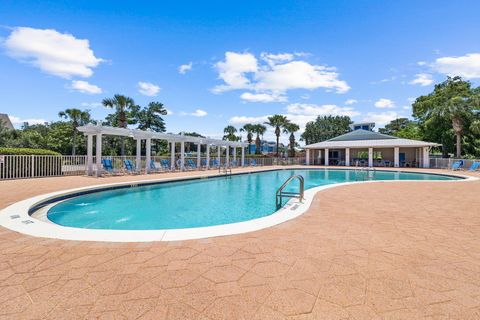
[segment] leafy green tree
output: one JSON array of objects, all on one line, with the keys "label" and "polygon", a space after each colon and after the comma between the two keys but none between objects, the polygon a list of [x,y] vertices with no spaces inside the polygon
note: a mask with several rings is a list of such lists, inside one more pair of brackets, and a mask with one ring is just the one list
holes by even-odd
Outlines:
[{"label": "leafy green tree", "polygon": [[261,124],[256,124],[253,126],[253,130],[252,132],[256,134],[255,144],[256,146],[255,154],[261,154],[261,141],[260,136],[263,136],[267,129],[266,126],[265,126]]},{"label": "leafy green tree", "polygon": [[318,116],[316,120],[308,122],[306,125],[304,133],[302,133],[301,140],[304,140],[307,145],[327,140],[348,132],[351,130],[350,126],[353,122],[351,121],[350,117],[346,116],[332,116]]},{"label": "leafy green tree", "polygon": [[[433,92],[425,96],[421,96],[412,104],[414,115],[427,130],[433,127],[440,122],[447,122],[451,124],[449,129],[453,129],[453,133],[455,137],[456,157],[460,158],[462,154],[462,135],[466,134],[468,125],[480,110],[480,99],[477,90],[471,88],[471,83],[463,80],[458,77],[448,77],[446,81],[436,85]],[[443,145],[445,137],[442,137],[442,143]]]},{"label": "leafy green tree", "polygon": [[138,125],[138,129],[144,130],[148,129],[152,130],[156,132],[165,132],[166,130],[165,122],[161,116],[163,115],[167,115],[167,110],[164,108],[162,103],[158,102],[150,102],[147,107],[140,110],[136,115]]},{"label": "leafy green tree", "polygon": [[241,139],[236,134],[238,130],[234,127],[230,125],[228,125],[228,126],[224,128],[224,135],[222,139],[224,140],[231,141],[238,141]]},{"label": "leafy green tree", "polygon": [[[102,103],[105,107],[109,107],[115,109],[115,113],[110,115],[106,118],[108,124],[122,128],[126,128],[130,124],[135,124],[137,120],[136,116],[139,110],[139,106],[135,104],[134,99],[119,94],[115,94],[113,98],[106,98],[102,100]],[[121,156],[125,155],[125,137],[120,137],[121,143]]]},{"label": "leafy green tree", "polygon": [[77,132],[78,134],[77,128],[86,124],[90,122],[91,118],[89,110],[82,110],[74,108],[70,108],[72,109],[67,109],[58,113],[59,117],[63,118],[68,119],[71,124],[73,133],[72,149],[72,153],[73,157],[76,153],[77,139]]},{"label": "leafy green tree", "polygon": [[286,116],[276,114],[272,116],[268,117],[268,121],[265,124],[275,128],[276,142],[276,155],[278,158],[279,154],[279,140],[282,128],[284,128],[284,126],[290,122],[287,118]]},{"label": "leafy green tree", "polygon": [[253,138],[254,126],[253,124],[245,124],[240,130],[240,131],[245,132],[247,132],[247,141],[249,145],[248,152],[249,155],[251,153],[250,148],[251,143],[253,142]]},{"label": "leafy green tree", "polygon": [[391,135],[395,135],[398,132],[406,128],[412,121],[407,118],[398,118],[393,120],[389,123],[383,128],[379,128],[379,132],[383,134]]},{"label": "leafy green tree", "polygon": [[285,124],[284,127],[283,131],[287,134],[290,133],[289,141],[290,151],[290,157],[295,157],[295,144],[296,146],[295,137],[295,132],[296,132],[300,129],[298,125],[290,122],[290,123]]}]

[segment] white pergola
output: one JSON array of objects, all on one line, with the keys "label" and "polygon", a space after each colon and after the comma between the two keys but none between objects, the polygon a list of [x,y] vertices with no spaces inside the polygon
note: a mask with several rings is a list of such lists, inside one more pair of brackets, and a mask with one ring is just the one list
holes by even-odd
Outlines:
[{"label": "white pergola", "polygon": [[178,165],[180,170],[185,170],[185,142],[194,143],[197,145],[197,167],[201,168],[201,145],[206,145],[206,169],[209,169],[210,157],[210,146],[217,147],[217,155],[218,163],[220,163],[221,149],[222,147],[226,148],[226,163],[230,164],[229,153],[230,146],[233,150],[233,158],[236,162],[236,148],[241,148],[241,166],[245,165],[245,147],[249,147],[247,143],[221,140],[217,139],[195,137],[177,134],[160,133],[151,131],[95,125],[90,124],[78,127],[79,131],[84,133],[87,138],[87,175],[93,176],[93,137],[96,136],[96,172],[97,176],[101,175],[102,169],[102,135],[108,135],[129,137],[136,140],[136,162],[137,170],[141,170],[141,146],[142,140],[146,140],[146,153],[145,170],[148,174],[150,170],[151,154],[151,144],[152,140],[164,140],[170,143],[171,153],[171,159],[170,164],[172,170],[175,170],[175,147],[178,142],[180,145],[180,160]]}]

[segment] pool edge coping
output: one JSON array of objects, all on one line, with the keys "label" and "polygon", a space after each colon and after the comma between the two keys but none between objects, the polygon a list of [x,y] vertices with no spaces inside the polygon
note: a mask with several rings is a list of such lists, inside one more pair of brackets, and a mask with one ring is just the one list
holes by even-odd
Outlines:
[{"label": "pool edge coping", "polygon": [[[305,213],[309,208],[315,196],[318,192],[332,188],[355,184],[368,183],[427,182],[443,183],[462,182],[479,180],[480,178],[472,176],[460,174],[456,172],[450,174],[423,172],[401,171],[406,173],[433,174],[461,178],[457,180],[394,180],[356,181],[339,183],[316,187],[306,190],[303,201],[292,199],[285,204],[282,208],[267,216],[241,222],[205,227],[178,229],[140,230],[87,229],[62,226],[53,222],[42,221],[31,216],[32,208],[53,199],[73,197],[82,193],[89,193],[97,191],[135,186],[216,178],[221,178],[223,174],[204,175],[192,177],[175,177],[103,184],[58,191],[40,195],[19,201],[5,208],[0,211],[0,225],[8,229],[35,237],[50,238],[64,240],[112,242],[141,242],[190,240],[246,233],[256,231],[277,225],[296,218]],[[277,168],[245,172],[236,172],[231,175],[241,175],[283,170],[320,170],[324,169],[339,170],[355,170],[344,168],[327,168],[323,167],[315,168],[295,167],[293,168]],[[392,170],[376,170],[391,172]]]}]

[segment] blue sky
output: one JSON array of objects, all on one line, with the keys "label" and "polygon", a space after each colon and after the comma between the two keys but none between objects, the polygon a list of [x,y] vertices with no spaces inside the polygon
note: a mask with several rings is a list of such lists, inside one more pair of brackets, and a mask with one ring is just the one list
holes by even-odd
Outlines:
[{"label": "blue sky", "polygon": [[431,91],[434,83],[444,80],[447,75],[461,75],[477,84],[480,77],[479,1],[186,1],[17,1],[3,0],[0,4],[0,77],[2,97],[0,112],[8,113],[18,125],[23,121],[58,120],[58,111],[68,108],[91,109],[94,119],[102,119],[110,110],[98,105],[102,99],[119,93],[131,96],[140,106],[152,101],[161,101],[171,113],[165,117],[168,132],[195,131],[217,138],[227,124],[241,126],[247,122],[260,122],[273,113],[284,114],[302,126],[320,114],[348,114],[356,121],[375,121],[379,126],[397,117],[411,116],[411,99]]}]

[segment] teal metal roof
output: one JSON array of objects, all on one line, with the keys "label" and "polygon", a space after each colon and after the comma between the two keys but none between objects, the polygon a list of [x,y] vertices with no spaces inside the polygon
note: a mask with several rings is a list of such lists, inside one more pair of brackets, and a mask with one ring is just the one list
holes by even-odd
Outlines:
[{"label": "teal metal roof", "polygon": [[370,140],[381,140],[394,139],[398,139],[400,138],[396,137],[371,131],[360,129],[358,129],[339,136],[333,138],[326,141],[347,141]]}]

